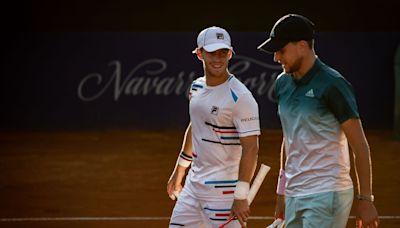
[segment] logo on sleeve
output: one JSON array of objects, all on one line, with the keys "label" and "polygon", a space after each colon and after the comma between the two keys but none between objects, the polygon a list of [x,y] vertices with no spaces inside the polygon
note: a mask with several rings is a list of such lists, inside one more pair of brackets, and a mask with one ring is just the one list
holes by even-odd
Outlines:
[{"label": "logo on sleeve", "polygon": [[249,117],[240,119],[242,123],[243,122],[246,122],[259,120],[259,117],[257,116],[252,116],[254,117]]}]

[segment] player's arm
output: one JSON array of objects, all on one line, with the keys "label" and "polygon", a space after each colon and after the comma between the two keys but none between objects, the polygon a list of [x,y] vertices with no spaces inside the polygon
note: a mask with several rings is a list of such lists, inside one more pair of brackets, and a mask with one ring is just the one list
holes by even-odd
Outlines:
[{"label": "player's arm", "polygon": [[192,141],[191,124],[190,122],[185,132],[181,149],[178,156],[174,169],[168,181],[167,188],[167,192],[170,197],[170,198],[174,200],[178,195],[182,189],[182,183],[184,176],[185,176],[187,167],[189,167],[192,159]]},{"label": "player's arm", "polygon": [[275,218],[279,218],[283,219],[284,217],[285,203],[284,204],[285,196],[284,194],[286,181],[285,172],[285,160],[286,160],[284,144],[285,146],[285,138],[283,137],[281,146],[280,155],[280,170],[278,175],[277,188],[276,190],[277,194],[276,204],[275,211]]},{"label": "player's arm", "polygon": [[357,179],[358,190],[359,195],[366,197],[366,200],[357,200],[357,207],[356,212],[363,226],[358,227],[378,227],[379,221],[377,211],[373,203],[368,200],[372,194],[372,175],[371,162],[370,151],[368,143],[363,130],[361,122],[359,118],[351,118],[342,123],[341,126],[347,138],[353,152],[355,165],[355,171]]},{"label": "player's arm", "polygon": [[242,137],[241,136],[240,140],[242,147],[242,154],[240,163],[239,168],[239,181],[242,181],[249,182],[252,180],[257,164],[259,146],[258,135],[250,135],[252,136]]},{"label": "player's arm", "polygon": [[[235,193],[235,199],[232,208],[232,214],[236,216],[239,220],[243,227],[249,216],[250,212],[249,203],[248,205],[247,197],[249,186],[249,184],[253,177],[257,164],[259,145],[258,135],[250,135],[252,136],[240,137],[240,141],[242,146],[242,155],[239,166],[239,181]],[[245,185],[246,190],[241,196],[240,192],[242,187],[238,185]]]}]

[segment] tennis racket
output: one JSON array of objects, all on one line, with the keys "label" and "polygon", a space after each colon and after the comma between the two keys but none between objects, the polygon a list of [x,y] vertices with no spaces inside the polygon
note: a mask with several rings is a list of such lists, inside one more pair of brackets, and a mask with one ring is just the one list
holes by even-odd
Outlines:
[{"label": "tennis racket", "polygon": [[[270,167],[266,165],[262,164],[261,164],[260,168],[249,190],[248,198],[247,198],[249,206],[251,204],[261,185],[270,169]],[[231,216],[225,223],[218,227],[221,228],[225,228],[225,226],[229,224],[235,217],[236,216]]]}]

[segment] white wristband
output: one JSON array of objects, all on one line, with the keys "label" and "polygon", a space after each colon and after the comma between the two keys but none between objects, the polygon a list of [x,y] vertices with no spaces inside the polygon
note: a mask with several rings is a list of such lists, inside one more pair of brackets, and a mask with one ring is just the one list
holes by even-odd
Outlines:
[{"label": "white wristband", "polygon": [[234,199],[242,200],[247,199],[249,192],[250,184],[247,182],[242,181],[238,181],[234,194]]},{"label": "white wristband", "polygon": [[182,151],[179,156],[178,161],[178,165],[182,166],[183,167],[189,167],[193,159],[192,156],[190,156],[186,154]]},{"label": "white wristband", "polygon": [[183,167],[189,167],[191,163],[191,161],[186,160],[180,157],[179,157],[178,161],[178,165],[182,166]]}]

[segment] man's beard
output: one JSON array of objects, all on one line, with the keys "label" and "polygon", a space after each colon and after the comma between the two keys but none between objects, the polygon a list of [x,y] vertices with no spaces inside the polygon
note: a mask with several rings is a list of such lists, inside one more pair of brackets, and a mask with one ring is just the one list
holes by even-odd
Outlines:
[{"label": "man's beard", "polygon": [[299,70],[301,66],[303,61],[303,57],[298,57],[300,58],[297,58],[295,62],[291,65],[291,67],[284,71],[288,74],[291,74],[295,72],[299,71]]}]

